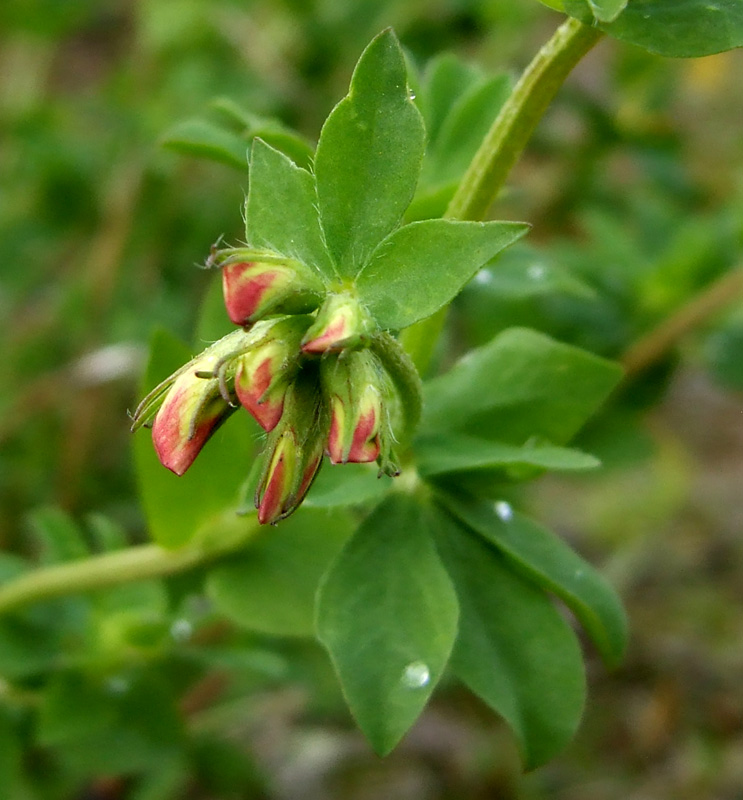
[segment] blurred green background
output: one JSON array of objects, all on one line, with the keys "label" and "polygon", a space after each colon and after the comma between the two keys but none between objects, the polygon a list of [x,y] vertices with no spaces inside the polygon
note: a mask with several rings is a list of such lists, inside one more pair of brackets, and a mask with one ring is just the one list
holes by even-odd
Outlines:
[{"label": "blurred green background", "polygon": [[[179,121],[218,114],[209,104],[219,96],[289,126],[315,142],[324,117],[343,94],[357,56],[374,33],[392,24],[418,70],[446,49],[489,73],[521,70],[561,19],[538,3],[509,0],[137,0],[5,0],[0,7],[0,464],[0,550],[42,559],[49,526],[82,523],[90,535],[111,525],[132,543],[148,538],[131,466],[127,410],[133,409],[150,333],[163,326],[189,341],[211,275],[198,269],[218,236],[239,240],[246,173],[164,149],[160,140]],[[0,746],[6,714],[20,734],[25,788],[6,797],[112,798],[153,797],[387,798],[739,799],[743,790],[743,614],[743,432],[743,302],[732,300],[669,348],[625,389],[578,443],[603,458],[606,468],[592,478],[538,481],[521,500],[605,570],[627,602],[634,636],[626,665],[611,676],[590,660],[591,695],[580,736],[560,760],[523,778],[508,734],[479,703],[454,687],[445,688],[398,751],[380,762],[350,725],[318,654],[308,646],[253,640],[245,665],[227,648],[211,661],[202,698],[188,688],[188,667],[176,658],[145,678],[144,704],[173,695],[190,738],[188,770],[177,759],[158,772],[144,754],[135,764],[97,761],[93,740],[86,758],[56,753],[54,734],[38,744],[31,710],[41,677],[13,687],[0,679]],[[620,358],[637,338],[688,305],[741,260],[743,217],[742,52],[691,61],[667,61],[627,45],[604,40],[579,66],[545,119],[495,211],[497,217],[532,221],[532,236],[464,291],[451,318],[445,359],[513,324],[529,325],[609,357]],[[175,583],[168,596],[135,601],[160,608],[175,644],[187,589]],[[238,639],[227,623],[211,620],[203,635],[205,642]],[[246,670],[222,704],[222,670]],[[146,643],[133,661],[147,666]],[[209,614],[197,607],[188,619]]]}]

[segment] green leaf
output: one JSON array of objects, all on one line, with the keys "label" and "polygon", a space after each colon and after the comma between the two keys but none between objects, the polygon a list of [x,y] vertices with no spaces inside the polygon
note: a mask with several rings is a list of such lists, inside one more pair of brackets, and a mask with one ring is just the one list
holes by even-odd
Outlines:
[{"label": "green leaf", "polygon": [[352,77],[349,94],[333,110],[323,126],[316,154],[315,169],[320,215],[328,246],[341,275],[352,277],[364,266],[378,243],[397,226],[414,193],[424,149],[424,124],[408,93],[405,62],[398,40],[389,28],[376,37],[363,52]]},{"label": "green leaf", "polygon": [[620,380],[622,372],[618,365],[578,348],[558,342],[530,329],[513,328],[502,332],[483,347],[473,350],[446,373],[424,384],[424,412],[421,429],[432,433],[455,430],[508,443],[522,444],[534,436],[559,444],[567,442],[596,410]]},{"label": "green leaf", "polygon": [[40,562],[46,565],[81,559],[89,555],[89,550],[79,526],[62,509],[50,508],[40,508],[29,514],[29,523],[40,545]]},{"label": "green leaf", "polygon": [[343,512],[311,511],[303,509],[291,518],[279,524],[276,529],[265,529],[250,545],[244,554],[212,569],[208,575],[206,587],[208,595],[218,610],[244,628],[266,634],[285,636],[311,636],[314,632],[314,599],[320,579],[353,530],[353,519]]},{"label": "green leaf", "polygon": [[104,553],[122,549],[126,547],[128,542],[126,532],[119,523],[100,513],[94,512],[86,516],[85,520],[90,533],[93,548],[95,552]]},{"label": "green leaf", "polygon": [[391,234],[381,245],[356,281],[360,297],[382,328],[398,330],[430,315],[452,299],[480,267],[527,232],[529,225],[512,222],[466,222],[441,219],[410,223]]},{"label": "green leaf", "polygon": [[628,0],[587,0],[590,6],[594,17],[600,22],[612,22],[620,15],[627,5]]},{"label": "green leaf", "polygon": [[[72,772],[85,776],[96,774],[128,774],[157,768],[182,754],[184,736],[182,722],[175,705],[175,700],[166,680],[152,670],[147,674],[136,676],[115,676],[115,682],[104,688],[111,711],[103,711],[105,699],[97,700],[95,706],[104,716],[102,724],[91,719],[91,727],[85,727],[82,720],[88,716],[82,708],[74,712],[77,718],[74,727],[65,728],[64,720],[57,720],[58,730],[52,729],[56,735],[55,753]],[[74,703],[74,694],[60,699],[58,710],[66,709],[69,714]]]},{"label": "green leaf", "polygon": [[615,666],[620,663],[626,650],[628,633],[626,616],[620,600],[613,589],[598,571],[574,551],[558,536],[517,512],[510,512],[505,519],[498,505],[486,502],[442,496],[448,508],[472,529],[493,545],[530,580],[544,589],[557,595],[572,611],[584,627],[608,665]]},{"label": "green leaf", "polygon": [[466,170],[497,115],[512,90],[511,77],[503,73],[480,81],[461,96],[453,106],[443,123],[431,155],[435,181],[440,184],[459,179]]},{"label": "green leaf", "polygon": [[[548,295],[563,294],[589,300],[596,298],[596,290],[591,286],[567,270],[551,262],[548,256],[525,245],[520,244],[509,250],[492,265],[488,266],[479,272],[472,283],[465,290],[467,296],[463,300],[470,300],[473,294],[497,301],[521,300]],[[484,314],[486,309],[477,309]]]},{"label": "green leaf", "polygon": [[[63,640],[70,630],[62,630],[62,624],[52,625],[46,613],[49,608],[34,608],[24,613],[5,617],[0,620],[0,676],[7,679],[22,679],[54,669],[62,658]],[[56,610],[58,622],[62,616],[58,606]],[[65,617],[69,610],[65,607]]]},{"label": "green leaf", "polygon": [[393,493],[367,518],[344,548],[321,586],[318,598],[317,623],[319,638],[329,651],[354,717],[379,754],[388,753],[414,722],[424,707],[446,664],[456,634],[457,618],[456,596],[429,537],[426,512],[411,497]]},{"label": "green leaf", "polygon": [[332,280],[336,275],[334,266],[325,246],[317,210],[317,197],[313,178],[307,171],[298,167],[287,157],[257,138],[251,149],[249,191],[246,206],[247,241],[250,246],[267,248],[312,267],[326,280]]},{"label": "green leaf", "polygon": [[237,129],[246,141],[255,138],[259,138],[269,145],[287,156],[303,169],[311,166],[314,154],[314,145],[295,131],[283,125],[279,119],[263,117],[243,108],[228,98],[221,97],[214,100],[210,103],[210,107],[220,114],[226,123]]},{"label": "green leaf", "polygon": [[585,680],[580,647],[573,632],[544,592],[515,573],[501,554],[443,513],[438,518],[439,542],[443,560],[455,585],[460,605],[459,633],[450,664],[452,670],[465,684],[506,720],[517,738],[526,768],[531,769],[543,764],[563,749],[574,734],[580,720],[585,697]]},{"label": "green leaf", "polygon": [[41,745],[51,747],[67,742],[91,736],[113,725],[116,717],[116,711],[111,693],[96,681],[79,673],[61,672],[52,676],[43,693],[39,710],[37,734]]},{"label": "green leaf", "polygon": [[22,761],[22,751],[11,721],[4,708],[0,707],[0,800],[17,800],[21,795],[17,794],[19,784],[21,779]]},{"label": "green leaf", "polygon": [[209,282],[200,305],[194,340],[194,346],[196,350],[203,348],[234,331],[236,327],[229,318],[225,306],[221,273],[215,270],[211,274]]},{"label": "green leaf", "polygon": [[417,470],[424,477],[474,470],[485,470],[507,467],[531,467],[559,471],[570,471],[591,469],[600,466],[600,461],[593,456],[574,449],[531,443],[520,446],[490,441],[462,434],[431,434],[418,437],[415,445]]},{"label": "green leaf", "polygon": [[[133,442],[136,470],[144,509],[152,538],[163,547],[177,548],[186,544],[202,531],[219,522],[222,515],[238,507],[238,492],[255,449],[257,426],[247,413],[237,413],[214,434],[185,475],[177,477],[160,464],[147,431],[137,431]],[[193,353],[166,332],[157,332],[153,337],[149,362],[143,383],[143,391],[155,385],[188,361]],[[252,523],[245,519],[246,526]]]},{"label": "green leaf", "polygon": [[[712,54],[743,46],[743,4],[738,0],[632,0],[613,22],[599,22],[598,27],[613,37],[637,45],[657,54],[674,57],[698,57]],[[600,6],[610,9],[620,4],[619,0],[587,0],[564,0],[565,12],[590,25],[593,19],[592,7]]]},{"label": "green leaf", "polygon": [[205,120],[194,119],[178,123],[162,137],[161,144],[171,150],[184,154],[208,159],[229,165],[247,172],[247,143],[244,137]]},{"label": "green leaf", "polygon": [[463,96],[472,86],[478,84],[481,79],[480,71],[475,67],[465,63],[452,53],[444,53],[432,59],[426,67],[417,101],[424,117],[429,148],[435,145],[444,122],[459,98]]},{"label": "green leaf", "polygon": [[327,464],[322,468],[312,486],[303,504],[304,508],[327,508],[359,505],[380,499],[392,486],[393,479],[385,475],[379,475],[379,470],[376,464],[350,464],[339,466]]}]

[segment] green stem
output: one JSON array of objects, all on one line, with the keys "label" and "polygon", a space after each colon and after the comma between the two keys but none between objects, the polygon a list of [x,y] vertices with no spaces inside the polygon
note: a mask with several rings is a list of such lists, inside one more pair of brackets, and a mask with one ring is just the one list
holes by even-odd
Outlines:
[{"label": "green stem", "polygon": [[[532,60],[503,106],[467,170],[444,215],[449,219],[470,220],[482,220],[502,188],[510,171],[523,151],[540,119],[558,90],[574,67],[601,37],[603,33],[572,18],[565,21]],[[445,322],[446,310],[442,309],[431,317],[407,329],[400,338],[420,372],[425,372],[433,352],[433,343],[437,340]]]},{"label": "green stem", "polygon": [[255,534],[257,524],[246,523],[241,535],[225,536],[223,540],[210,540],[208,545],[188,545],[176,550],[169,550],[153,544],[137,546],[76,561],[40,568],[0,585],[0,615],[24,605],[66,595],[105,588],[128,582],[163,577],[199,566],[240,548]]},{"label": "green stem", "polygon": [[740,300],[743,290],[743,268],[737,268],[725,273],[688,302],[631,345],[620,360],[625,369],[625,380],[634,377],[661,360],[678,342],[684,336],[733,303]]}]

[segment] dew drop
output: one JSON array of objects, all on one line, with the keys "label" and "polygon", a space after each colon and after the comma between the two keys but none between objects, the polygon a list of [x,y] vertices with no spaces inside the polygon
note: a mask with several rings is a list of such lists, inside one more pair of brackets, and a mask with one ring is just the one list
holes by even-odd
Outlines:
[{"label": "dew drop", "polygon": [[482,285],[486,285],[492,283],[493,279],[493,275],[490,271],[486,269],[482,269],[476,274],[475,278],[475,282]]},{"label": "dew drop", "polygon": [[409,94],[409,98],[411,101],[416,99],[416,93],[412,91],[410,91]]},{"label": "dew drop", "polygon": [[170,635],[173,640],[177,642],[184,642],[189,640],[193,633],[193,626],[191,622],[183,618],[175,619],[170,628]]},{"label": "dew drop", "polygon": [[425,687],[430,681],[430,671],[427,665],[421,661],[415,661],[407,665],[403,671],[402,682],[406,688],[416,689]]},{"label": "dew drop", "polygon": [[540,263],[534,263],[527,268],[527,275],[530,279],[535,280],[541,280],[545,277],[546,271],[544,265]]},{"label": "dew drop", "polygon": [[127,692],[129,688],[129,684],[127,680],[120,676],[112,676],[106,683],[106,687],[111,694],[117,695],[121,695]]},{"label": "dew drop", "polygon": [[497,517],[503,522],[507,522],[513,520],[513,510],[511,504],[505,501],[497,501],[494,505],[494,509]]}]

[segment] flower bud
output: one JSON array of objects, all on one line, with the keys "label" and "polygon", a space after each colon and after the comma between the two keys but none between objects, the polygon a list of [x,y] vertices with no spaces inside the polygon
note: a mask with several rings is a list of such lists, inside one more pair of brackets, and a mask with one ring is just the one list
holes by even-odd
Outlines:
[{"label": "flower bud", "polygon": [[303,351],[307,353],[321,353],[327,351],[335,351],[359,345],[364,338],[371,333],[373,326],[367,313],[356,298],[349,294],[334,294],[328,296],[319,311],[316,320],[305,335],[302,346]]},{"label": "flower bud", "polygon": [[316,274],[299,262],[274,256],[266,261],[240,258],[240,250],[226,249],[218,252],[211,262],[216,265],[223,261],[222,274],[225,306],[232,322],[238,325],[248,325],[271,314],[282,313],[304,313],[318,308],[324,287]]},{"label": "flower bud", "polygon": [[388,416],[384,398],[390,393],[389,381],[378,359],[368,350],[346,352],[335,358],[326,360],[321,366],[323,387],[330,409],[331,419],[327,450],[331,462],[335,464],[373,462],[379,457],[382,445],[390,441]]},{"label": "flower bud", "polygon": [[288,391],[285,406],[285,411],[278,426],[270,435],[265,454],[264,468],[256,490],[255,503],[258,510],[258,519],[261,524],[274,524],[290,515],[301,503],[310,487],[321,464],[328,425],[327,415],[316,378],[311,369],[305,374],[300,374]]},{"label": "flower bud", "polygon": [[206,350],[160,384],[144,398],[133,415],[133,432],[143,426],[152,427],[152,436],[156,452],[162,464],[179,476],[185,473],[209,438],[232,411],[229,395],[225,398],[216,369],[224,354],[237,344],[237,340],[245,335],[241,330],[236,336],[230,335]]},{"label": "flower bud", "polygon": [[259,322],[248,332],[255,342],[236,359],[235,392],[241,403],[267,432],[273,430],[281,417],[287,388],[298,368],[301,340],[311,320],[306,316],[287,316],[276,320]]},{"label": "flower bud", "polygon": [[159,385],[142,400],[133,417],[132,431],[144,426],[151,426],[154,446],[160,462],[177,475],[184,475],[206,442],[219,426],[234,410],[231,393],[220,365],[229,364],[231,356],[245,346],[248,335],[243,331],[237,331],[222,339],[193,359]]}]

